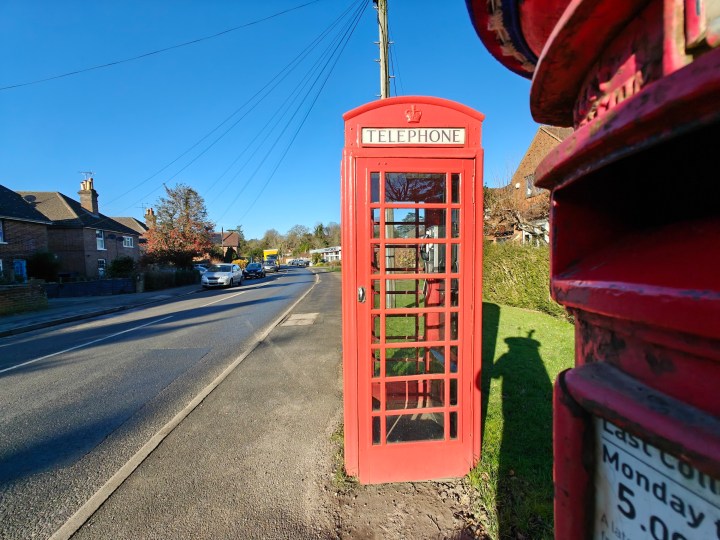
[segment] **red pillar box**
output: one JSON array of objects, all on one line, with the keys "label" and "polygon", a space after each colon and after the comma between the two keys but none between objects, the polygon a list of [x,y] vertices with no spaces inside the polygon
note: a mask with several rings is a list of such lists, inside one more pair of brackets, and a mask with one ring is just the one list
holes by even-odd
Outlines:
[{"label": "red pillar box", "polygon": [[398,97],[370,103],[345,114],[345,145],[342,165],[343,323],[345,459],[346,471],[364,483],[423,480],[463,476],[476,464],[480,454],[480,401],[482,202],[482,166],[481,131],[482,114],[457,103],[430,97]]},{"label": "red pillar box", "polygon": [[[701,0],[600,1],[571,0],[546,39],[532,76],[531,109],[537,122],[576,127],[576,131],[554,150],[536,170],[536,184],[552,190],[551,221],[551,290],[554,298],[570,310],[576,325],[576,367],[560,375],[555,387],[554,418],[555,535],[559,539],[720,539],[720,212],[717,156],[720,145],[720,3]],[[522,29],[534,23],[524,18],[516,27]]]}]

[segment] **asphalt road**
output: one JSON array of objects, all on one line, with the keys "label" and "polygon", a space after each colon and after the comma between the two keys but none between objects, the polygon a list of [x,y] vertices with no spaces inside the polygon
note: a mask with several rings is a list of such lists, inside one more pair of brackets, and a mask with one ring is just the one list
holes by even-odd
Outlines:
[{"label": "asphalt road", "polygon": [[49,537],[170,419],[245,350],[257,342],[257,336],[314,283],[314,276],[306,269],[293,269],[259,280],[246,281],[241,287],[201,292],[146,308],[25,334],[0,340],[0,539]]}]

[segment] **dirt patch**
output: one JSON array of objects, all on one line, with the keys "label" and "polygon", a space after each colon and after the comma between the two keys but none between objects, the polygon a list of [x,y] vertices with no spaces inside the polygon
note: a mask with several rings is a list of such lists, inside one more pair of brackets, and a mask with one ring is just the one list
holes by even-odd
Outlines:
[{"label": "dirt patch", "polygon": [[463,479],[439,482],[399,483],[366,486],[355,483],[344,492],[334,491],[338,503],[336,527],[337,538],[346,539],[444,539],[463,540],[477,538],[486,538],[474,517],[472,491]]}]

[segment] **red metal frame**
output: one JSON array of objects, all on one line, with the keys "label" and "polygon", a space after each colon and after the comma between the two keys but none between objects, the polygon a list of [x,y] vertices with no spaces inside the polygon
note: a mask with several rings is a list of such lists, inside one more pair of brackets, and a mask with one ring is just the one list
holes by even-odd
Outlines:
[{"label": "red metal frame", "polygon": [[[720,217],[714,183],[720,127],[720,58],[717,3],[704,0],[571,0],[547,39],[535,69],[530,96],[531,110],[536,121],[575,128],[576,132],[555,148],[536,170],[536,184],[551,190],[551,293],[576,319],[576,367],[559,376],[554,395],[555,538],[563,539],[652,536],[683,539],[684,522],[652,531],[662,509],[643,505],[644,521],[638,520],[622,480],[607,473],[605,429],[611,425],[645,451],[644,455],[623,454],[662,477],[653,467],[670,455],[679,470],[698,475],[714,491],[702,532],[687,521],[697,538],[719,535],[720,517],[720,399]],[[541,24],[526,20],[522,31],[537,34]],[[550,0],[526,0],[536,8],[556,5]],[[601,521],[606,515],[618,517],[620,525]]]},{"label": "red metal frame", "polygon": [[551,294],[570,310],[576,321],[576,368],[563,373],[556,384],[554,410],[555,535],[557,539],[594,538],[598,440],[594,425],[595,418],[607,420],[643,442],[656,447],[713,478],[720,478],[720,402],[716,396],[720,374],[720,251],[705,246],[720,246],[720,218],[715,206],[690,194],[700,192],[714,169],[711,159],[720,137],[720,50],[690,51],[690,39],[697,41],[697,23],[684,43],[683,1],[665,0],[618,3],[580,0],[573,1],[556,27],[538,65],[531,93],[531,107],[537,120],[575,126],[577,131],[552,151],[536,171],[536,184],[552,190],[551,221]]},{"label": "red metal frame", "polygon": [[[477,232],[482,216],[480,127],[483,115],[459,104],[435,98],[403,96],[369,104],[346,114],[346,144],[343,161],[342,213],[343,249],[343,336],[345,419],[345,460],[347,472],[365,483],[435,479],[465,475],[480,457],[480,441],[481,234]],[[461,128],[465,130],[466,142],[441,146],[396,145],[372,146],[362,145],[361,128]],[[434,174],[441,189],[428,199],[386,201],[385,190],[397,173]],[[456,254],[460,267],[431,268],[420,256],[445,249],[444,265]],[[410,326],[402,338],[388,336],[386,322],[400,315]],[[403,374],[387,372],[392,363],[413,370]],[[409,308],[395,303],[396,299],[415,300]],[[367,290],[365,303],[358,301],[358,288]],[[459,286],[458,301],[451,301],[452,291]],[[454,186],[459,186],[459,199],[453,202]],[[420,234],[433,231],[440,237],[429,238]],[[393,257],[403,256],[410,262],[400,264]],[[395,236],[396,227],[404,227],[403,236]],[[406,221],[395,221],[397,213],[406,216]],[[453,320],[457,321],[456,335],[451,330]],[[459,229],[453,230],[459,214]],[[451,432],[451,417],[456,421]]]}]

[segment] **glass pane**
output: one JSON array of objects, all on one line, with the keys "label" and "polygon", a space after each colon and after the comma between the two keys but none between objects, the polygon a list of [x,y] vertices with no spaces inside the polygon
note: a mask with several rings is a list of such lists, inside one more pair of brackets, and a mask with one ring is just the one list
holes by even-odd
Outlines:
[{"label": "glass pane", "polygon": [[443,243],[429,243],[421,245],[420,254],[424,262],[424,273],[441,273],[445,272],[446,256],[446,245]]},{"label": "glass pane", "polygon": [[425,237],[430,238],[445,238],[446,220],[446,209],[427,209],[425,213],[425,224],[426,228]]},{"label": "glass pane", "polygon": [[386,410],[411,409],[417,409],[437,407],[441,407],[445,405],[444,380],[440,379],[432,380],[419,380],[387,382],[385,385]]},{"label": "glass pane", "polygon": [[444,203],[446,200],[446,175],[443,173],[385,173],[385,202],[410,203]]},{"label": "glass pane", "polygon": [[444,415],[441,413],[424,413],[419,414],[388,416],[386,420],[386,439],[388,443],[394,443],[427,440],[442,440],[444,437]]},{"label": "glass pane", "polygon": [[417,209],[386,209],[386,238],[420,238],[426,235],[425,220],[425,209],[415,208]]},{"label": "glass pane", "polygon": [[385,235],[387,239],[400,238],[445,238],[445,225],[446,209],[428,209],[416,208],[412,209],[390,208],[385,210]]},{"label": "glass pane", "polygon": [[421,347],[409,347],[407,348],[388,348],[386,351],[386,377],[409,376],[421,374],[429,374],[444,373],[444,358],[443,347],[433,347],[429,348]]},{"label": "glass pane", "polygon": [[371,265],[371,271],[374,275],[380,272],[380,263],[379,258],[380,246],[377,244],[373,244],[370,246],[371,252],[371,259],[370,257]]},{"label": "glass pane", "polygon": [[371,384],[372,394],[372,410],[375,411],[380,410],[381,400],[380,402],[381,392],[381,383],[377,382]]},{"label": "glass pane", "polygon": [[374,416],[372,419],[372,445],[379,445],[381,441],[380,442],[381,426],[381,421],[380,417]]},{"label": "glass pane", "polygon": [[459,280],[454,278],[455,279],[451,279],[451,296],[450,294],[451,301],[450,305],[453,307],[459,306]]},{"label": "glass pane", "polygon": [[451,360],[450,369],[451,373],[457,373],[458,355],[458,347],[456,346],[451,346],[450,349],[450,355]]},{"label": "glass pane", "polygon": [[372,378],[376,378],[380,376],[381,359],[381,351],[377,349],[372,351],[373,356],[372,357]]},{"label": "glass pane", "polygon": [[453,340],[458,340],[458,322],[459,314],[456,312],[452,312],[450,315],[451,324],[450,339]]},{"label": "glass pane", "polygon": [[450,414],[449,423],[450,439],[458,439],[458,412],[451,412]]},{"label": "glass pane", "polygon": [[379,181],[380,176],[378,172],[372,172],[370,176],[371,178],[371,203],[379,203],[380,201],[379,191],[380,179]]},{"label": "glass pane", "polygon": [[451,244],[451,266],[450,271],[456,274],[459,270],[459,244]]},{"label": "glass pane", "polygon": [[430,341],[443,340],[445,337],[445,317],[443,313],[427,313],[425,317],[425,340]]},{"label": "glass pane", "polygon": [[460,209],[451,209],[451,220],[452,238],[460,238]]},{"label": "glass pane", "polygon": [[375,208],[371,210],[372,235],[373,238],[380,238],[380,219],[381,215],[380,210],[381,209]]},{"label": "glass pane", "polygon": [[400,308],[414,308],[437,307],[443,306],[445,302],[444,285],[444,280],[404,279],[400,280],[387,280],[386,283],[387,308],[391,309]]},{"label": "glass pane", "polygon": [[451,202],[455,204],[460,203],[460,175],[454,172],[451,176]]},{"label": "glass pane", "polygon": [[385,316],[386,332],[386,342],[412,342],[435,341],[444,339],[445,332],[444,313],[420,313],[418,314],[389,314]]},{"label": "glass pane", "polygon": [[399,245],[386,246],[385,251],[385,273],[417,273],[424,272],[424,264],[421,263],[420,245]]},{"label": "glass pane", "polygon": [[379,280],[373,280],[371,283],[371,297],[372,305],[371,303],[373,309],[378,309],[382,306],[380,306],[381,291],[380,287],[381,285]]},{"label": "glass pane", "polygon": [[458,387],[457,383],[457,379],[450,379],[449,383],[450,393],[450,405],[453,406],[457,405],[458,401],[457,394],[457,387]]},{"label": "glass pane", "polygon": [[380,341],[381,324],[380,319],[380,315],[372,315],[372,322],[371,326],[372,332],[372,337],[371,335],[372,342],[376,343]]}]

